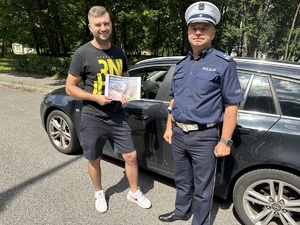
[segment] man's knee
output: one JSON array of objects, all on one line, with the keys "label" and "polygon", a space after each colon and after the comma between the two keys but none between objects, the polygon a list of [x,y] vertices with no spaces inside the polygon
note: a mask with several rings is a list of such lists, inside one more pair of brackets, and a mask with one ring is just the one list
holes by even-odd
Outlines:
[{"label": "man's knee", "polygon": [[92,160],[88,160],[88,163],[91,165],[95,166],[99,164],[101,160],[101,157],[97,157],[99,158]]},{"label": "man's knee", "polygon": [[137,154],[135,149],[134,151],[131,151],[133,152],[123,154],[123,157],[126,162],[135,162],[137,158]]}]

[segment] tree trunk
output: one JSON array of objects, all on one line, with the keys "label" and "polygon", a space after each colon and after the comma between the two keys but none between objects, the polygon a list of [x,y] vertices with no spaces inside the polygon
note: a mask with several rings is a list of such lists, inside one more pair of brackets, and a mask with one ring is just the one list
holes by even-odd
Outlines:
[{"label": "tree trunk", "polygon": [[[295,23],[298,16],[298,15],[300,8],[300,3],[299,3],[295,14],[294,17],[291,27],[288,38],[286,45],[285,52],[284,60],[287,60],[288,58],[288,54],[290,57],[289,51],[290,43],[293,31],[294,31]],[[291,50],[292,52],[292,49]]]},{"label": "tree trunk", "polygon": [[249,38],[248,32],[244,32],[243,37],[243,42],[242,53],[242,57],[246,57],[248,56],[248,52],[249,46],[248,47],[249,40],[248,42]]},{"label": "tree trunk", "polygon": [[53,24],[50,16],[49,15],[49,6],[47,0],[36,0],[37,4],[41,14],[41,22],[45,30],[44,29],[47,38],[50,50],[51,55],[56,56],[60,56],[60,52],[59,45],[58,37],[55,30],[56,30],[54,26],[53,28]]},{"label": "tree trunk", "polygon": [[266,1],[262,1],[262,3],[252,3],[247,0],[243,1],[244,17],[243,29],[245,30],[243,38],[243,46],[244,46],[242,55],[246,57],[255,57],[258,52],[259,48],[259,42],[261,34],[262,26],[265,20],[269,7],[271,0]]},{"label": "tree trunk", "polygon": [[11,49],[11,53],[14,54],[13,43],[11,40],[9,43],[9,45]]},{"label": "tree trunk", "polygon": [[298,30],[291,45],[291,47],[288,55],[288,59],[291,60],[291,56],[293,51],[296,44],[296,42],[300,33],[300,29],[298,29]]}]

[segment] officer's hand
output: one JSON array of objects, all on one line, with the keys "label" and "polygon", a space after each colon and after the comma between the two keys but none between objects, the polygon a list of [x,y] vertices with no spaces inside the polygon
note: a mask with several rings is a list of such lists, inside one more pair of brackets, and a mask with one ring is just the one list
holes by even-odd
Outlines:
[{"label": "officer's hand", "polygon": [[214,153],[216,157],[222,157],[226,156],[230,154],[230,147],[226,146],[224,143],[220,142],[216,145],[216,146],[214,150]]},{"label": "officer's hand", "polygon": [[169,143],[170,144],[171,144],[172,134],[172,129],[166,129],[165,134],[164,132],[164,137],[165,141]]},{"label": "officer's hand", "polygon": [[102,106],[108,104],[112,102],[112,98],[109,97],[104,95],[95,95],[97,96],[96,99],[97,97],[96,101],[98,104]]}]

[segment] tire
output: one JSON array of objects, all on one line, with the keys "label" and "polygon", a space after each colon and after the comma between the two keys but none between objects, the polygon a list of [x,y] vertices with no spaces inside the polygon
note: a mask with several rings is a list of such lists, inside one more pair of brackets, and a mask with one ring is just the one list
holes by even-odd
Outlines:
[{"label": "tire", "polygon": [[265,224],[288,225],[286,224],[293,225],[300,224],[300,178],[294,174],[274,169],[259,169],[245,174],[239,178],[234,187],[233,194],[233,199],[234,207],[239,217],[245,225],[250,225],[254,224],[259,225]]},{"label": "tire", "polygon": [[70,118],[63,112],[59,110],[55,110],[51,112],[47,118],[46,126],[47,128],[47,133],[50,140],[53,146],[60,152],[65,154],[69,154],[73,153],[77,151],[81,148],[78,138],[78,137],[73,124]]}]

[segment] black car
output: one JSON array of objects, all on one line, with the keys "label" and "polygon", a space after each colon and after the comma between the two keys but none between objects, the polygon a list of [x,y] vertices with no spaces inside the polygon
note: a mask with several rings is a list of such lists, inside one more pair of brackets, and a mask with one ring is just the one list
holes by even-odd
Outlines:
[{"label": "black car", "polygon": [[[300,224],[300,92],[300,64],[260,60],[235,58],[237,65],[239,78],[244,94],[244,101],[239,105],[238,121],[233,137],[234,144],[230,156],[219,158],[215,186],[215,195],[225,199],[229,197],[233,198],[234,206],[240,219],[247,225],[258,224]],[[162,57],[141,61],[130,68],[130,76],[140,76],[142,81],[141,94],[141,100],[134,100],[123,106],[127,110],[129,126],[131,126],[134,143],[138,153],[139,166],[170,178],[173,178],[173,162],[170,145],[164,141],[163,136],[166,127],[167,109],[170,99],[168,92],[176,63],[183,57]],[[62,87],[46,95],[41,104],[41,115],[42,123],[54,148],[63,153],[70,154],[80,149],[80,142],[79,129],[81,110],[81,101],[67,95]],[[114,154],[109,143],[105,147],[104,154],[116,158],[123,159],[119,156]]]}]

